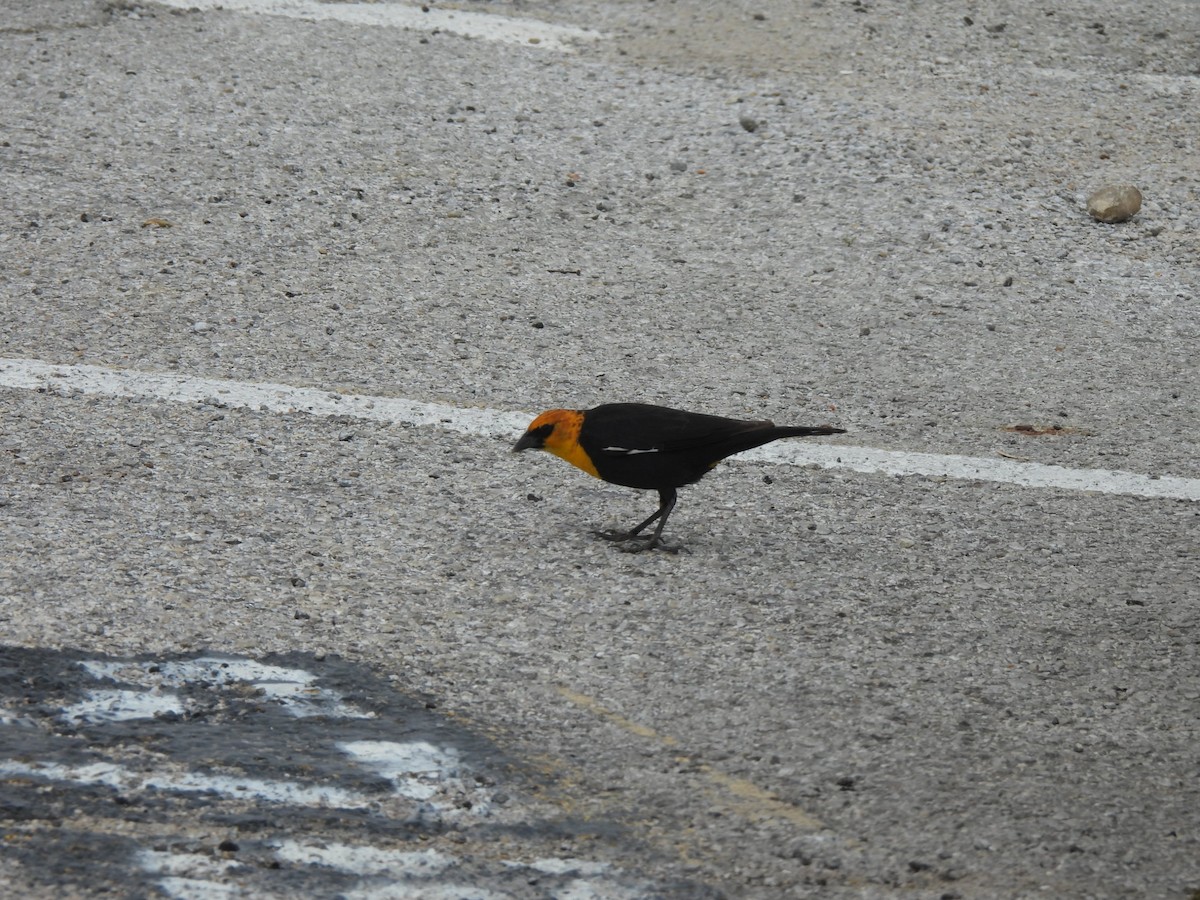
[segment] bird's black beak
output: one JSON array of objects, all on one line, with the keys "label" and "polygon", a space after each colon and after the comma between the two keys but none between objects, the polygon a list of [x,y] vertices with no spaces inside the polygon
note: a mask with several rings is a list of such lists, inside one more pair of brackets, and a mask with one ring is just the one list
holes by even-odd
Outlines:
[{"label": "bird's black beak", "polygon": [[519,452],[528,449],[542,449],[547,437],[553,429],[553,424],[546,425],[526,431],[513,447],[513,452]]}]

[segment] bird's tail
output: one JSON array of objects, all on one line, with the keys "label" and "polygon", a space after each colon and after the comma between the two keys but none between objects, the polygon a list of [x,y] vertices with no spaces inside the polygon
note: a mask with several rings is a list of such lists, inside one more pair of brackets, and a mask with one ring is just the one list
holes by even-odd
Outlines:
[{"label": "bird's tail", "polygon": [[844,429],[831,426],[777,426],[767,420],[763,422],[749,423],[747,427],[732,435],[725,441],[718,459],[730,455],[755,448],[782,438],[829,435],[843,433]]},{"label": "bird's tail", "polygon": [[776,426],[769,440],[790,437],[819,436],[845,433],[845,429],[831,426]]}]

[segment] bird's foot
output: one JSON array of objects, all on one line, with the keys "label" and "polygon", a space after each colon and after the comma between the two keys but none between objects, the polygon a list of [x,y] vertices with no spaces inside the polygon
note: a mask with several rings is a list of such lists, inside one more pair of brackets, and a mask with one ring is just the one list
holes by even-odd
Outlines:
[{"label": "bird's foot", "polygon": [[622,544],[618,547],[622,552],[637,553],[647,550],[660,550],[674,555],[687,550],[681,544],[668,544],[660,538],[651,537],[642,539],[633,539]]},{"label": "bird's foot", "polygon": [[606,530],[608,531],[594,531],[593,535],[598,538],[613,542],[625,542],[630,541],[637,537],[637,533],[628,531]]},{"label": "bird's foot", "polygon": [[626,531],[611,531],[593,531],[596,537],[620,544],[619,550],[628,553],[637,553],[648,550],[656,549],[675,554],[684,549],[682,545],[665,543],[660,536],[639,537],[637,534]]}]

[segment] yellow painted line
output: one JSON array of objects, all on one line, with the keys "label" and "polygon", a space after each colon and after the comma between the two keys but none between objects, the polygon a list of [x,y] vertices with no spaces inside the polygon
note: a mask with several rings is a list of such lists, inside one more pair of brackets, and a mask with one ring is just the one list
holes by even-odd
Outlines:
[{"label": "yellow painted line", "polygon": [[[699,764],[694,771],[706,778],[714,797],[727,808],[746,819],[780,818],[804,830],[817,831],[827,828],[821,821],[748,780],[731,776],[706,764]],[[665,747],[677,747],[680,743],[675,737],[662,734],[654,729],[631,720],[610,709],[591,697],[559,685],[556,689],[564,698],[579,707],[633,735],[657,742]]]},{"label": "yellow painted line", "polygon": [[724,802],[745,818],[752,819],[767,817],[781,818],[804,830],[818,831],[827,828],[822,822],[796,806],[781,800],[770,792],[745,779],[737,778],[714,769],[707,765],[702,765],[700,769],[715,786],[734,798]]},{"label": "yellow painted line", "polygon": [[638,736],[657,741],[665,746],[672,747],[677,746],[677,742],[673,737],[662,735],[648,727],[636,723],[605,707],[593,698],[574,691],[560,685],[557,689],[559,693],[574,704],[616,725],[622,729]]}]

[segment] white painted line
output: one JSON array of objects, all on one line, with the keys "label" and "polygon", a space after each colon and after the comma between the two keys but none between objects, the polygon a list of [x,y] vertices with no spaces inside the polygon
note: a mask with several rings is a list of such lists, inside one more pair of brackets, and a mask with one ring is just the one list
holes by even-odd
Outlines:
[{"label": "white painted line", "polygon": [[588,29],[527,19],[452,9],[426,8],[398,3],[349,3],[314,0],[156,0],[160,3],[179,9],[220,10],[294,18],[312,21],[334,20],[351,24],[379,27],[393,27],[426,32],[448,32],[466,37],[532,46],[563,52],[573,52],[572,42],[603,39],[606,35]]},{"label": "white painted line", "polygon": [[302,413],[317,416],[349,416],[365,420],[416,426],[430,426],[474,436],[512,437],[514,441],[533,418],[529,413],[507,413],[494,410],[352,394],[272,383],[251,383],[175,374],[152,373],[93,366],[62,366],[34,360],[0,358],[0,386],[63,393],[79,392],[90,395],[159,400],[190,404],[203,404],[287,414]]},{"label": "white painted line", "polygon": [[[251,383],[178,374],[152,373],[85,365],[54,365],[37,360],[0,358],[0,387],[202,404],[286,414],[303,413],[318,416],[348,416],[372,421],[440,429],[468,435],[516,440],[532,419],[533,414],[345,393],[273,383]],[[843,469],[865,473],[988,481],[1030,487],[1179,500],[1200,501],[1200,479],[1171,476],[1154,476],[1109,469],[1078,469],[1000,459],[884,450],[858,446],[793,441],[774,444],[742,455],[747,458],[791,465]]]},{"label": "white painted line", "polygon": [[884,450],[850,446],[784,443],[766,446],[741,455],[746,458],[771,462],[845,469],[866,473],[905,476],[945,477],[964,480],[998,482],[1026,487],[1056,489],[1116,495],[1132,495],[1150,498],[1200,501],[1200,479],[1170,476],[1152,476],[1110,469],[1075,469],[1053,465],[957,455]]}]

